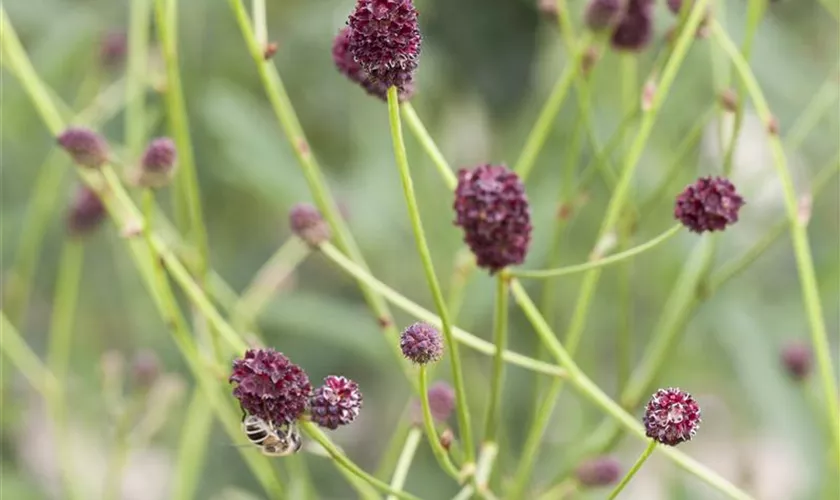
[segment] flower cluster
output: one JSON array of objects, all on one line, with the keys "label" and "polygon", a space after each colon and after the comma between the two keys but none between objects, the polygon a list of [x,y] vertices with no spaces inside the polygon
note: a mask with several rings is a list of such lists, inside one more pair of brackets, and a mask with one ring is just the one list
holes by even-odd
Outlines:
[{"label": "flower cluster", "polygon": [[[434,384],[428,389],[427,394],[429,405],[433,420],[437,422],[445,422],[451,415],[455,408],[456,402],[456,398],[454,390],[448,383],[440,381]],[[423,423],[422,406],[420,400],[414,400],[411,409],[411,419],[414,424],[419,425]]]},{"label": "flower cluster", "polygon": [[100,198],[93,190],[86,186],[79,187],[71,204],[66,221],[67,229],[69,234],[75,236],[81,236],[89,233],[95,229],[105,218],[106,214],[106,210]]},{"label": "flower cluster", "polygon": [[532,227],[530,217],[530,210],[524,187],[518,176],[506,167],[487,164],[470,170],[462,168],[458,173],[458,182],[455,193],[454,209],[456,213],[455,224],[463,229],[465,241],[476,257],[478,266],[488,269],[492,274],[510,265],[521,264],[524,260],[530,243]]},{"label": "flower cluster", "polygon": [[805,380],[811,372],[813,360],[813,354],[809,345],[799,341],[791,342],[784,346],[781,352],[781,360],[784,367],[791,378],[797,381]]},{"label": "flower cluster", "polygon": [[701,233],[705,231],[714,231],[723,230],[728,226],[738,221],[739,210],[745,203],[743,199],[736,191],[732,183],[724,178],[716,177],[699,178],[694,184],[688,186],[676,199],[674,215],[683,225],[693,232]]},{"label": "flower cluster", "polygon": [[440,332],[432,326],[422,322],[418,322],[407,327],[402,333],[400,339],[400,347],[404,356],[411,361],[421,365],[436,362],[443,356],[443,342]]},{"label": "flower cluster", "polygon": [[82,167],[93,168],[99,168],[108,162],[109,154],[109,148],[105,139],[100,135],[92,130],[82,127],[70,127],[62,132],[57,139],[58,144],[68,153],[76,164]]},{"label": "flower cluster", "polygon": [[[350,28],[344,27],[336,36],[333,43],[332,54],[334,63],[339,72],[353,82],[361,86],[368,94],[376,97],[384,101],[387,100],[387,93],[388,87],[382,82],[371,77],[355,59],[349,49],[350,42],[349,37]],[[408,82],[400,89],[399,96],[400,101],[404,101],[410,99],[414,87],[413,82]]]},{"label": "flower cluster", "polygon": [[652,0],[627,0],[626,8],[618,21],[612,36],[611,42],[613,47],[618,50],[631,51],[639,51],[646,47],[651,39],[653,31],[653,18],[654,4]]},{"label": "flower cluster", "polygon": [[648,402],[643,422],[646,430],[646,435],[662,444],[673,446],[689,440],[695,435],[701,421],[699,406],[691,395],[677,388],[659,389]]},{"label": "flower cluster", "polygon": [[575,477],[582,486],[591,488],[607,486],[617,482],[621,474],[621,466],[617,459],[607,456],[603,456],[584,461],[575,470]]},{"label": "flower cluster", "polygon": [[331,236],[331,232],[330,228],[316,207],[307,203],[298,203],[290,209],[289,218],[290,227],[293,233],[309,245],[315,247],[329,240]]},{"label": "flower cluster", "polygon": [[141,186],[152,188],[159,188],[168,184],[173,176],[177,162],[177,151],[174,142],[169,137],[160,137],[151,141],[144,152],[140,162],[138,170],[135,175],[135,183]]},{"label": "flower cluster", "polygon": [[321,426],[333,430],[353,422],[358,415],[362,405],[362,396],[357,383],[342,376],[331,375],[324,379],[324,384],[316,389],[310,399],[310,409],[312,421]]}]

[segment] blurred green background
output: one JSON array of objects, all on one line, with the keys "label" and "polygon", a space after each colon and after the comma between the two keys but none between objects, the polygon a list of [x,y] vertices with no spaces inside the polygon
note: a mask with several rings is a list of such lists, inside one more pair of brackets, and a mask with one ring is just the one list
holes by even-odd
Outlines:
[{"label": "blurred green background", "polygon": [[[804,391],[786,378],[777,361],[780,344],[808,335],[790,242],[785,238],[697,311],[660,382],[692,391],[704,409],[704,423],[696,440],[682,449],[764,499],[817,499],[825,438],[809,405],[818,392],[810,381]],[[301,173],[270,108],[231,12],[224,1],[182,1],[180,8],[181,67],[214,268],[239,291],[288,237],[287,211],[294,203],[311,200]],[[554,22],[539,13],[534,0],[417,0],[424,45],[413,104],[453,168],[485,162],[514,164],[532,123],[567,59]],[[332,40],[355,3],[351,0],[268,1],[268,36],[280,46],[274,59],[309,138],[375,276],[432,309],[408,220],[392,153],[385,104],[366,95],[335,70],[330,53]],[[166,499],[192,383],[183,361],[137,277],[117,228],[108,223],[86,240],[83,278],[75,324],[70,378],[71,426],[78,474],[93,491],[99,487],[111,444],[111,426],[100,388],[100,362],[104,351],[117,351],[129,359],[144,347],[156,352],[166,370],[182,377],[160,433],[129,457],[124,499]],[[366,403],[358,422],[332,436],[365,470],[374,470],[411,394],[354,283],[318,254],[310,257],[259,317],[267,342],[304,367],[314,381],[339,372],[359,382]],[[838,23],[813,0],[772,2],[758,32],[751,64],[785,135],[827,79],[836,89],[822,120],[789,157],[800,190],[806,190],[813,175],[837,156],[839,127],[837,100]],[[103,69],[99,57],[102,35],[127,29],[128,1],[5,0],[4,6],[39,74],[65,102],[87,104],[93,95],[122,77],[122,69]],[[4,68],[2,75],[2,242],[3,276],[11,270],[36,175],[55,144],[19,84]],[[7,499],[56,498],[56,457],[39,397],[3,359],[2,492]],[[644,200],[664,177],[676,145],[716,101],[709,41],[697,41],[680,72],[636,173],[633,200]],[[747,200],[740,223],[720,237],[719,263],[739,255],[785,214],[760,121],[748,113],[735,158],[734,181]],[[544,268],[561,187],[561,172],[578,116],[570,94],[528,183],[535,227],[527,267]],[[632,333],[638,358],[697,236],[684,233],[632,263]],[[462,235],[452,224],[451,197],[418,143],[406,132],[407,145],[424,221],[441,282],[447,286]],[[616,394],[615,333],[623,321],[618,268],[609,268],[599,286],[579,356],[582,367],[610,394]],[[66,159],[68,168],[40,259],[28,310],[17,326],[37,353],[45,352],[66,209],[78,181]],[[840,313],[837,177],[813,204],[810,234],[835,361]],[[600,421],[599,411],[566,390],[549,428],[534,480],[539,483],[553,478],[571,449]],[[213,427],[196,498],[232,498],[231,487],[264,496],[221,427]],[[640,222],[633,241],[640,244],[671,225],[673,196],[701,173],[720,171],[722,160],[713,126],[683,162],[667,193]],[[516,367],[509,369],[503,405],[505,451],[498,461],[502,471],[513,472],[532,413],[534,376]],[[593,118],[599,142],[604,144],[622,119],[621,57],[608,51],[594,71]],[[627,498],[720,498],[656,457],[632,484]],[[570,265],[587,259],[610,191],[598,180],[563,240],[561,261]],[[491,339],[493,281],[477,272],[470,283],[458,324],[486,339]],[[456,492],[423,443],[406,487],[426,498],[449,498]],[[462,348],[476,426],[482,422],[491,359]],[[354,498],[353,492],[325,458],[310,456],[307,461],[322,498]],[[654,42],[638,58],[640,80],[647,74],[674,18],[658,1]],[[743,36],[745,1],[717,2],[718,17],[737,42]],[[562,333],[577,294],[579,278],[563,278],[553,312]],[[511,349],[535,353],[535,335],[518,311],[512,310]],[[162,96],[150,88],[147,98],[156,136],[165,134]],[[112,143],[122,143],[124,121],[119,113],[100,129]],[[616,453],[628,468],[642,444],[627,439]],[[583,1],[571,0],[572,20],[579,32]],[[160,65],[152,63],[150,82],[163,75]],[[398,326],[414,320],[398,313]],[[593,156],[586,147],[580,165]],[[540,283],[527,284],[537,294]]]}]

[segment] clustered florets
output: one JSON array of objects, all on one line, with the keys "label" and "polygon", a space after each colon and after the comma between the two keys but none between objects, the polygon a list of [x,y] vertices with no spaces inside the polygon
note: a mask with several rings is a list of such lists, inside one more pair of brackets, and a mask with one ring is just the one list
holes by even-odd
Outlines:
[{"label": "clustered florets", "polygon": [[249,349],[241,359],[236,359],[233,363],[233,370],[228,381],[237,384],[232,393],[239,401],[244,411],[274,424],[292,423],[302,416],[307,408],[311,391],[309,378],[303,369],[289,360],[285,355],[272,349]]},{"label": "clustered florets", "polygon": [[106,210],[99,196],[91,189],[87,186],[83,185],[78,188],[67,215],[66,223],[69,234],[76,236],[81,236],[94,230],[105,218],[106,214]]},{"label": "clustered florets", "polygon": [[415,363],[420,365],[436,362],[443,356],[443,344],[440,332],[432,326],[426,323],[418,322],[407,327],[402,333],[400,339],[400,347],[403,354],[406,358]]},{"label": "clustered florets", "polygon": [[107,163],[109,155],[109,148],[105,139],[100,135],[94,131],[84,127],[71,127],[66,129],[58,136],[57,141],[60,146],[70,155],[75,163],[80,166],[90,168],[98,168]]},{"label": "clustered florets", "polygon": [[455,224],[463,229],[465,241],[475,255],[478,266],[488,269],[492,274],[509,265],[521,264],[524,260],[530,244],[532,227],[530,219],[530,210],[523,183],[516,174],[504,166],[490,165],[483,165],[473,169],[461,169],[458,173],[458,182],[455,193],[454,209],[456,213]]},{"label": "clustered florets", "polygon": [[591,488],[607,486],[616,482],[619,478],[621,474],[621,466],[617,459],[607,456],[602,456],[582,462],[575,470],[575,476],[577,480],[582,486]]},{"label": "clustered florets", "polygon": [[355,9],[348,19],[348,48],[354,59],[372,79],[387,87],[396,86],[400,92],[408,92],[418,63],[421,47],[421,37],[417,21],[418,14],[411,0],[358,0]]},{"label": "clustered florets", "polygon": [[177,162],[177,152],[175,144],[170,138],[164,137],[154,139],[150,142],[143,154],[135,180],[137,184],[144,187],[157,188],[162,187],[169,183],[174,173]]},{"label": "clustered florets", "polygon": [[619,50],[634,51],[638,51],[646,47],[652,37],[653,29],[653,23],[654,5],[652,0],[628,0],[625,10],[619,20],[611,39],[612,46]]},{"label": "clustered florets", "polygon": [[808,377],[812,369],[813,355],[812,351],[809,345],[800,341],[796,341],[786,344],[783,348],[781,354],[781,358],[783,365],[790,377],[797,381],[801,381]]},{"label": "clustered florets", "polygon": [[[384,101],[387,100],[387,95],[388,85],[371,77],[354,58],[349,49],[349,36],[350,28],[344,27],[336,36],[333,43],[332,51],[333,61],[339,72],[355,83],[361,86],[368,94],[376,97]],[[414,87],[413,82],[408,82],[400,89],[399,98],[402,101],[408,100],[412,95]]]},{"label": "clustered florets", "polygon": [[647,436],[662,444],[673,446],[689,440],[695,435],[701,421],[701,414],[699,406],[690,394],[677,388],[659,389],[651,398],[647,405],[645,415],[643,420]]},{"label": "clustered florets", "polygon": [[745,203],[743,199],[736,191],[732,183],[724,178],[716,177],[699,178],[695,183],[688,186],[676,199],[674,211],[674,216],[691,231],[699,233],[706,231],[714,231],[723,230],[728,226],[738,221],[739,210]]},{"label": "clustered florets", "polygon": [[354,421],[359,414],[363,399],[357,383],[342,376],[331,375],[325,378],[322,386],[316,388],[310,400],[310,410],[312,421],[322,427],[335,430],[340,426],[346,425]]},{"label": "clustered florets", "polygon": [[312,205],[307,203],[298,203],[291,208],[289,215],[289,222],[292,232],[309,245],[315,247],[329,240],[331,236],[331,231],[329,226],[318,209]]}]

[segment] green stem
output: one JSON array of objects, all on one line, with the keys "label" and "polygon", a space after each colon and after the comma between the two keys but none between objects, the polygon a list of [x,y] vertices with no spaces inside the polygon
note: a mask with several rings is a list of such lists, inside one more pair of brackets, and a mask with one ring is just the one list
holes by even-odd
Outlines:
[{"label": "green stem", "polygon": [[213,413],[206,397],[198,387],[194,391],[187,408],[179,442],[172,493],[171,500],[191,500],[195,497],[199,480],[204,465],[213,422]]},{"label": "green stem", "polygon": [[127,72],[125,96],[132,96],[126,103],[124,117],[124,129],[126,152],[130,162],[136,161],[140,156],[143,148],[146,131],[145,100],[145,91],[147,83],[148,67],[149,27],[151,16],[151,0],[136,0],[131,2],[129,13],[128,48],[126,74]]},{"label": "green stem", "polygon": [[476,267],[475,262],[475,258],[468,247],[461,247],[457,252],[454,261],[453,270],[449,285],[447,302],[447,308],[450,312],[453,323],[457,323],[464,301],[466,289],[470,278]]},{"label": "green stem", "polygon": [[392,140],[395,152],[395,157],[399,172],[404,196],[409,214],[418,252],[421,258],[427,282],[440,318],[446,347],[450,355],[450,363],[456,396],[456,403],[461,441],[463,444],[466,462],[470,463],[474,462],[474,453],[470,417],[458,346],[453,337],[452,326],[441,289],[436,276],[434,267],[420,216],[402,135],[397,88],[392,86],[388,91],[388,106]]},{"label": "green stem", "polygon": [[790,152],[798,149],[826,112],[836,108],[834,104],[838,96],[838,86],[837,81],[839,68],[835,67],[829,76],[819,89],[814,95],[809,103],[793,124],[785,138],[785,145]]},{"label": "green stem", "polygon": [[398,498],[408,500],[419,500],[419,498],[407,493],[393,489],[387,484],[377,479],[364,471],[344,455],[327,437],[320,428],[311,422],[307,421],[301,421],[298,426],[309,436],[321,445],[324,449],[333,459],[337,465],[345,469],[380,491],[384,493],[390,494]]},{"label": "green stem", "polygon": [[454,190],[457,184],[457,178],[430,135],[423,124],[413,107],[408,101],[401,104],[402,116],[405,120],[409,128],[435,165],[438,171],[449,190]]},{"label": "green stem", "polygon": [[419,382],[420,398],[423,416],[423,423],[428,442],[439,465],[448,475],[457,480],[459,479],[459,472],[441,443],[440,438],[436,431],[435,426],[434,419],[432,415],[428,397],[428,383],[427,366],[421,365],[419,368]]},{"label": "green stem", "polygon": [[608,499],[612,500],[616,498],[631,480],[654,450],[656,446],[656,441],[651,440],[647,447],[639,458],[610,494]]},{"label": "green stem", "polygon": [[523,270],[521,271],[513,270],[509,273],[516,278],[551,278],[592,270],[612,264],[623,261],[651,249],[667,240],[678,233],[682,226],[680,225],[675,225],[660,235],[642,244],[619,253],[582,264],[575,265],[545,270]]},{"label": "green stem", "polygon": [[[420,441],[423,436],[423,431],[413,426],[409,431],[402,450],[399,456],[396,467],[393,474],[390,486],[393,490],[400,491],[402,490],[417,449]],[[394,500],[397,498],[390,494],[386,500]]]},{"label": "green stem", "polygon": [[490,389],[490,396],[485,421],[484,439],[485,443],[497,443],[497,434],[500,418],[500,407],[503,395],[504,381],[504,369],[505,365],[503,355],[507,345],[508,313],[508,291],[507,282],[509,278],[506,271],[502,270],[496,277],[496,292],[494,310],[494,332],[493,336],[496,349],[493,360]]},{"label": "green stem", "polygon": [[58,390],[59,385],[57,380],[54,376],[29,347],[16,329],[8,319],[4,312],[0,310],[0,333],[2,333],[2,342],[0,342],[0,349],[30,384],[46,398],[54,397]]},{"label": "green stem", "polygon": [[497,443],[489,441],[485,441],[482,446],[478,459],[475,472],[475,487],[478,494],[483,497],[487,498],[489,491],[488,485],[495,462],[499,452],[499,447]]}]

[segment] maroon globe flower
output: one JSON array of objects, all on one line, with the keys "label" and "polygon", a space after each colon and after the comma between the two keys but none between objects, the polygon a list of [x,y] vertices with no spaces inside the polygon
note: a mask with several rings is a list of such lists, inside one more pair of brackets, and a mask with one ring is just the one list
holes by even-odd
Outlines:
[{"label": "maroon globe flower", "polygon": [[108,162],[109,150],[106,140],[100,135],[94,131],[83,127],[70,127],[65,130],[58,136],[57,141],[62,148],[69,153],[75,163],[80,166],[91,168],[98,168]]},{"label": "maroon globe flower", "polygon": [[587,5],[584,18],[586,26],[591,30],[598,31],[606,29],[615,26],[622,17],[625,9],[626,0],[590,0]]},{"label": "maroon globe flower", "polygon": [[612,36],[611,42],[613,47],[617,50],[626,51],[639,51],[646,47],[651,39],[653,31],[653,10],[654,6],[652,0],[628,0],[626,8]]},{"label": "maroon globe flower", "polygon": [[458,173],[458,184],[455,191],[454,209],[456,213],[455,224],[463,229],[465,241],[476,257],[477,265],[487,269],[493,274],[506,266],[520,264],[524,261],[531,239],[530,209],[523,184],[517,175],[506,167],[487,164],[471,170],[461,169]]},{"label": "maroon globe flower", "polygon": [[[451,415],[455,408],[456,400],[454,389],[446,382],[441,381],[434,384],[428,389],[427,394],[432,418],[437,422],[441,423],[446,421]],[[422,404],[419,400],[415,399],[412,404],[411,413],[413,422],[417,425],[423,424]]]},{"label": "maroon globe flower", "polygon": [[103,35],[100,41],[99,52],[100,61],[103,66],[109,68],[115,68],[123,64],[127,53],[128,42],[125,32],[121,31],[113,31]]},{"label": "maroon globe flower", "polygon": [[310,400],[310,410],[312,421],[318,425],[333,430],[341,426],[351,424],[359,414],[363,399],[357,383],[342,376],[331,375],[324,379],[324,385],[316,388]]},{"label": "maroon globe flower", "polygon": [[303,369],[289,360],[285,355],[272,349],[248,349],[242,358],[234,360],[229,382],[237,384],[232,393],[239,401],[242,408],[247,413],[278,425],[295,421],[306,411],[311,393],[311,386],[307,375]]},{"label": "maroon globe flower", "polygon": [[440,332],[432,326],[426,323],[418,322],[407,327],[402,333],[400,339],[400,346],[403,353],[406,358],[413,362],[421,365],[436,362],[443,356],[443,344]]},{"label": "maroon globe flower", "polygon": [[421,36],[417,21],[418,14],[411,0],[357,0],[356,8],[347,21],[350,31],[348,35],[349,50],[355,60],[371,78],[387,88],[394,86],[404,93],[409,87],[418,64],[421,47]]},{"label": "maroon globe flower", "polygon": [[298,203],[290,209],[289,222],[292,232],[309,245],[315,247],[329,240],[331,236],[331,232],[330,228],[316,207],[307,203]]},{"label": "maroon globe flower", "polygon": [[812,368],[813,354],[809,345],[798,341],[794,341],[784,346],[781,352],[781,360],[783,365],[791,378],[797,381],[803,380],[809,376]]},{"label": "maroon globe flower", "polygon": [[82,236],[91,232],[99,226],[106,216],[106,209],[98,195],[91,189],[84,185],[78,189],[72,202],[67,217],[66,222],[68,233],[73,236]]},{"label": "maroon globe flower", "polygon": [[[387,102],[387,93],[388,87],[380,81],[374,79],[357,63],[349,49],[349,28],[345,26],[337,35],[334,40],[332,51],[333,60],[337,70],[351,81],[359,85],[370,95]],[[399,99],[401,102],[409,99],[413,93],[414,87],[413,82],[407,82],[399,93]]]},{"label": "maroon globe flower", "polygon": [[674,217],[693,232],[715,231],[722,230],[738,221],[738,214],[740,209],[745,203],[743,199],[736,191],[731,182],[726,179],[718,177],[699,178],[694,184],[687,186],[683,192],[677,197],[674,210]]},{"label": "maroon globe flower", "polygon": [[662,444],[673,446],[689,440],[695,435],[701,421],[701,414],[699,406],[690,394],[677,388],[659,389],[648,402],[645,415],[643,420],[647,436]]},{"label": "maroon globe flower", "polygon": [[157,188],[162,187],[169,183],[174,172],[177,160],[177,152],[175,144],[170,138],[162,137],[151,141],[147,147],[142,157],[139,170],[136,176],[136,181],[138,185],[145,187]]},{"label": "maroon globe flower", "polygon": [[575,470],[575,475],[578,481],[582,486],[591,488],[608,486],[618,481],[621,474],[621,465],[615,458],[607,456],[602,456],[582,462]]}]

